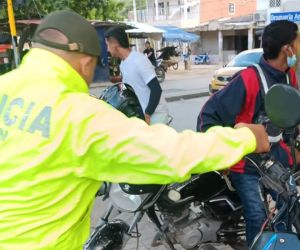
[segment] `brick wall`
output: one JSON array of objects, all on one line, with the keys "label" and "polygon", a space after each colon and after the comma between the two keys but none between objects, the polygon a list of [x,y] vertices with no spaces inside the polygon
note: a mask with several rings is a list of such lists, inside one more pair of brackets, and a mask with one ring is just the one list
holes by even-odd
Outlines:
[{"label": "brick wall", "polygon": [[[210,20],[217,19],[225,17],[236,17],[245,15],[250,14],[256,11],[256,1],[260,1],[258,0],[201,0],[200,3],[200,22],[206,22]],[[234,4],[234,12],[232,13],[229,12],[229,4]],[[230,9],[233,10],[233,8]]]}]

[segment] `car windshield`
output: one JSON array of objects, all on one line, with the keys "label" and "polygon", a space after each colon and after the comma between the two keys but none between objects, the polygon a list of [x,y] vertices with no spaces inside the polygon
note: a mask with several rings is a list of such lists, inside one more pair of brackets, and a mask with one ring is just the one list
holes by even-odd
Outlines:
[{"label": "car windshield", "polygon": [[240,54],[238,55],[229,62],[227,66],[230,67],[247,67],[254,64],[259,63],[260,57],[262,56],[262,52],[250,52],[252,53]]}]

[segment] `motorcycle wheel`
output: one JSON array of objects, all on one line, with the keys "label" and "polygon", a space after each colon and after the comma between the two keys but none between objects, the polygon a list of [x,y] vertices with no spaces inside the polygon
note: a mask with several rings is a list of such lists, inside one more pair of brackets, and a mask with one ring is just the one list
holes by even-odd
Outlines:
[{"label": "motorcycle wheel", "polygon": [[178,63],[174,64],[172,66],[174,70],[177,70],[178,68]]},{"label": "motorcycle wheel", "polygon": [[210,60],[206,60],[205,63],[206,65],[210,65]]},{"label": "motorcycle wheel", "polygon": [[162,83],[165,79],[165,72],[163,68],[161,67],[157,67],[155,70],[159,83]]}]

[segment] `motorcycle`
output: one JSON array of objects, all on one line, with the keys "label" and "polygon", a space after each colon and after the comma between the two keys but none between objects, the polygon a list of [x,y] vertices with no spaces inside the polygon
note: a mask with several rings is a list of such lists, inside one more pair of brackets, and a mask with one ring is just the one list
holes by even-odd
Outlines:
[{"label": "motorcycle", "polygon": [[164,82],[165,78],[165,71],[166,73],[165,66],[163,64],[163,60],[161,59],[157,59],[157,64],[155,68],[156,75],[159,82],[160,83]]},{"label": "motorcycle", "polygon": [[177,47],[172,46],[168,46],[158,50],[157,51],[157,52],[161,52],[159,56],[157,57],[157,61],[161,61],[161,63],[165,70],[165,72],[171,67],[175,70],[177,70],[179,65],[178,66],[179,60],[179,53],[176,51]]},{"label": "motorcycle", "polygon": [[[206,242],[225,242],[234,245],[241,236],[244,236],[244,224],[241,218],[242,214],[241,207],[235,192],[230,191],[222,175],[216,172],[193,176],[190,180],[184,183],[167,185],[162,186],[156,185],[106,184],[107,185],[101,193],[110,198],[111,202],[106,213],[102,218],[86,245],[85,250],[98,249],[123,249],[130,238],[135,236],[135,230],[142,217],[146,214],[156,227],[158,232],[153,241],[153,247],[162,244],[168,249],[175,249],[174,245],[179,244],[185,249],[192,249]],[[113,210],[113,209],[134,214],[132,221],[128,225],[125,221],[119,220],[108,220]],[[213,182],[214,186],[208,191],[206,187]]]},{"label": "motorcycle", "polygon": [[[292,171],[284,167],[271,159],[264,159],[261,164],[257,165],[261,176],[261,189],[266,188],[276,191],[279,197],[283,202],[283,205],[276,214],[271,213],[265,224],[267,226],[265,230],[264,226],[261,231],[256,237],[250,249],[251,250],[283,250],[300,249],[300,195],[297,187],[300,181],[300,172],[292,173],[295,169],[295,165]],[[300,104],[300,92],[288,85],[280,84],[272,87],[266,96],[265,101],[265,106],[267,114],[271,121],[279,128],[279,132],[283,129],[293,133],[300,123],[300,112],[298,108]],[[295,156],[295,143],[291,138],[292,151],[292,155]],[[284,225],[284,230],[281,229]]]},{"label": "motorcycle", "polygon": [[[129,239],[139,237],[138,228],[139,221],[146,215],[153,223],[157,231],[151,246],[164,245],[167,250],[175,250],[175,245],[178,244],[185,249],[205,249],[211,243],[224,243],[240,250],[245,236],[245,224],[242,214],[242,207],[238,196],[227,177],[217,172],[211,172],[200,175],[195,175],[189,180],[183,183],[178,183],[167,185],[143,185],[121,184],[107,184],[103,185],[100,195],[110,199],[110,203],[105,215],[101,219],[85,246],[84,250],[101,249],[124,249]],[[253,160],[263,180],[270,180],[261,182],[268,188],[275,189],[269,183],[271,178],[276,185],[279,179],[286,182],[291,181],[291,174],[277,162],[273,160],[266,154],[260,156],[259,160]],[[113,210],[135,214],[133,218],[129,223],[122,220],[110,219]],[[255,246],[259,246],[266,242],[266,237],[260,237]],[[278,116],[270,114],[273,123],[278,125]],[[283,112],[279,113],[284,119],[288,118],[294,121],[291,116],[287,117]],[[300,122],[300,111],[297,112],[298,118],[297,122]],[[294,198],[300,196],[293,191]],[[275,173],[283,173],[278,177]],[[271,111],[267,107],[268,115]],[[278,106],[274,108],[278,113]],[[263,194],[264,201],[267,195]],[[274,134],[272,127],[268,126]],[[299,107],[300,102],[294,107]],[[255,250],[264,248],[252,248]],[[274,92],[270,89],[270,93]]]},{"label": "motorcycle", "polygon": [[198,55],[194,58],[194,63],[195,65],[204,64],[210,64],[210,59],[207,52],[206,53]]}]

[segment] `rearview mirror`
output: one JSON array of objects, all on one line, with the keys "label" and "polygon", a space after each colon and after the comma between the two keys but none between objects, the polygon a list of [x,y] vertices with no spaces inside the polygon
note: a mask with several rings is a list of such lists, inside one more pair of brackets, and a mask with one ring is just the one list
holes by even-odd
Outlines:
[{"label": "rearview mirror", "polygon": [[268,92],[265,97],[265,110],[269,118],[273,124],[279,127],[284,129],[293,128],[297,126],[300,122],[300,92],[294,88],[289,85],[283,84],[276,84],[270,88]]}]

